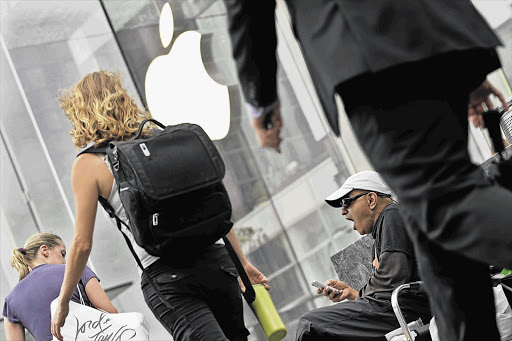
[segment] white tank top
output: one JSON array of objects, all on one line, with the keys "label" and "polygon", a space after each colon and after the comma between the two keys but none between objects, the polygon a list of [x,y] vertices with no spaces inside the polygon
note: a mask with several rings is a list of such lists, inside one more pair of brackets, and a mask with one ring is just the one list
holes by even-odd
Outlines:
[{"label": "white tank top", "polygon": [[[149,254],[141,247],[136,243],[132,234],[127,227],[121,224],[121,228],[123,232],[127,236],[131,243],[134,250],[141,262],[143,267],[146,268],[153,263],[159,259],[159,257],[156,257]],[[124,222],[129,226],[129,219],[128,219],[124,208],[121,201],[118,190],[118,186],[114,178],[113,185],[109,196],[108,201],[114,210],[115,214]],[[112,172],[110,164],[106,155],[104,154],[97,154],[106,164],[109,170]],[[111,218],[105,210],[102,211],[104,215],[117,229],[117,224],[115,218]],[[139,275],[143,272],[139,269]]]}]

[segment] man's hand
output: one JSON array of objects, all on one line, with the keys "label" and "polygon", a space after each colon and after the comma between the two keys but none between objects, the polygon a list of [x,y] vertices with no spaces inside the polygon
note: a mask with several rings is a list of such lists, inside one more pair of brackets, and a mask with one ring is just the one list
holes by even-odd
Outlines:
[{"label": "man's hand", "polygon": [[333,302],[339,302],[345,300],[345,299],[354,300],[358,297],[358,291],[357,291],[344,282],[336,280],[328,280],[325,284],[336,289],[341,293],[338,294],[334,291],[327,289],[323,289],[319,288],[317,291],[318,294],[321,294],[329,298]]},{"label": "man's hand", "polygon": [[63,337],[61,334],[60,329],[63,325],[64,327],[65,320],[69,312],[69,301],[66,305],[61,305],[59,301],[59,304],[53,317],[51,323],[51,332],[55,337],[61,341],[63,341]]},{"label": "man's hand", "polygon": [[[244,268],[246,272],[251,283],[252,284],[263,284],[266,289],[269,290],[270,288],[268,284],[268,279],[255,267],[250,263],[244,264]],[[241,289],[242,293],[245,293],[246,288],[239,276],[239,282]]]},{"label": "man's hand", "polygon": [[282,120],[280,112],[280,107],[279,102],[274,109],[273,115],[272,117],[273,127],[269,129],[265,129],[263,121],[264,121],[265,115],[263,115],[258,118],[252,119],[252,125],[257,135],[259,142],[260,146],[273,149],[278,153],[280,153],[280,149],[279,147],[282,140],[280,134],[282,127]]},{"label": "man's hand", "polygon": [[[487,80],[486,80],[476,89],[470,94],[468,108],[468,120],[472,123],[475,128],[484,128],[485,126],[481,115],[484,111],[494,109],[494,106],[490,98],[490,94],[498,97],[504,109],[508,111],[508,105],[505,98],[503,94],[498,90]],[[488,108],[483,107],[485,102],[485,106]]]}]

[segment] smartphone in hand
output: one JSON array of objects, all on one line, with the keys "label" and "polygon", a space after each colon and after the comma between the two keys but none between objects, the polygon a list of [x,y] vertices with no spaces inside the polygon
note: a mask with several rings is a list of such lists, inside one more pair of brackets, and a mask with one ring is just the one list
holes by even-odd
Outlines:
[{"label": "smartphone in hand", "polygon": [[313,286],[322,289],[327,289],[330,294],[331,291],[335,291],[335,297],[340,294],[340,291],[337,289],[326,285],[315,280],[310,284]]}]

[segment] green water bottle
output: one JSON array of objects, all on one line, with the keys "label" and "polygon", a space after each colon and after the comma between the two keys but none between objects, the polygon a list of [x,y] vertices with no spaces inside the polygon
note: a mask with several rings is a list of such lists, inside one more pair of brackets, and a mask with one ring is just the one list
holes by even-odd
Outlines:
[{"label": "green water bottle", "polygon": [[280,341],[286,336],[287,330],[273,303],[269,293],[264,286],[260,284],[252,285],[256,293],[256,298],[254,302],[249,305],[257,318],[269,341]]}]

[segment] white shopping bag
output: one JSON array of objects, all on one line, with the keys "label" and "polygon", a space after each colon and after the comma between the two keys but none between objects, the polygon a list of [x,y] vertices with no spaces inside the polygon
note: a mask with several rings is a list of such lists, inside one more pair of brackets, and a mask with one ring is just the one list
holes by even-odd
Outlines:
[{"label": "white shopping bag", "polygon": [[[497,286],[493,288],[496,310],[496,319],[497,325],[500,335],[500,341],[508,341],[512,340],[512,310],[504,293],[503,289],[501,285],[497,285]],[[429,328],[431,335],[432,341],[439,341],[439,336],[436,324],[434,318],[432,318]]]},{"label": "white shopping bag", "polygon": [[[64,341],[97,341],[101,340],[122,341],[132,340],[143,341],[149,340],[149,331],[148,324],[143,314],[135,312],[112,314],[81,304],[70,301],[69,306],[69,313],[61,330]],[[51,304],[52,318],[57,308],[59,298],[57,298]],[[55,336],[52,340],[56,341]]]},{"label": "white shopping bag", "polygon": [[495,301],[497,322],[497,326],[500,334],[500,339],[503,341],[512,340],[512,310],[510,305],[505,295],[504,290],[501,284],[493,288]]},{"label": "white shopping bag", "polygon": [[439,334],[435,320],[435,317],[432,317],[432,318],[429,325],[429,330],[432,341],[440,341]]}]

